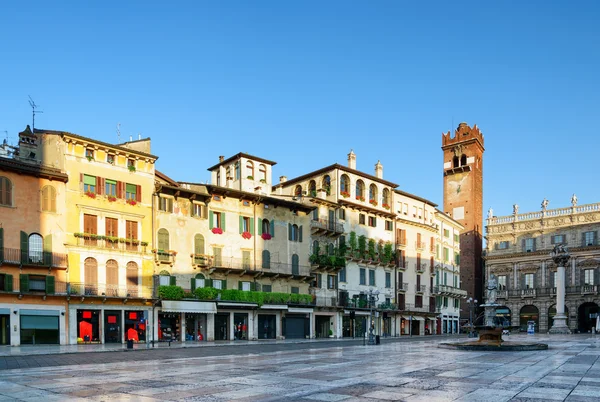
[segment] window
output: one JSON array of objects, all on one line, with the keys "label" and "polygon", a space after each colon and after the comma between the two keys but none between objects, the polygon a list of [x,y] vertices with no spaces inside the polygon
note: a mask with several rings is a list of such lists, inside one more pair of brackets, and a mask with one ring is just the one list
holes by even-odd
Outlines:
[{"label": "window", "polygon": [[366,285],[366,269],[364,268],[360,268],[360,272],[359,283],[361,285]]},{"label": "window", "polygon": [[[164,286],[170,286],[172,283],[171,277],[168,271],[161,271],[159,274],[159,285]],[[176,278],[174,277],[172,278],[174,278],[173,282],[176,282]]]},{"label": "window", "polygon": [[423,296],[419,295],[416,295],[415,298],[415,307],[420,308],[424,307],[423,306]]},{"label": "window", "polygon": [[274,229],[274,224],[268,221],[270,220],[266,219],[263,219],[261,224],[262,234],[268,234],[272,236],[275,234],[273,232],[272,234],[272,229]]},{"label": "window", "polygon": [[346,282],[346,267],[343,267],[339,272],[339,281],[342,282]]},{"label": "window", "polygon": [[249,232],[251,231],[250,226],[250,218],[248,217],[241,217],[240,222],[242,227],[240,228],[241,230],[241,232]]},{"label": "window", "polygon": [[356,196],[355,196],[357,200],[364,200],[364,183],[361,181],[363,180],[357,180],[356,185]]},{"label": "window", "polygon": [[448,306],[448,297],[443,297],[443,307],[447,308]]},{"label": "window", "polygon": [[300,274],[299,269],[299,256],[296,254],[292,254],[292,260],[291,258],[292,266],[292,275],[298,275]]},{"label": "window", "polygon": [[591,246],[596,245],[597,241],[597,233],[594,231],[591,231],[583,233],[583,246]]},{"label": "window", "polygon": [[341,220],[345,220],[346,218],[345,209],[341,208],[339,211],[339,219]]},{"label": "window", "polygon": [[160,250],[166,252],[169,250],[169,233],[166,229],[162,228],[158,230],[158,250]]},{"label": "window", "polygon": [[85,152],[85,157],[89,160],[93,160],[94,158],[94,151],[90,149],[86,149]]},{"label": "window", "polygon": [[29,291],[46,291],[46,276],[36,275],[37,276],[31,275],[30,274],[28,278],[29,286]]},{"label": "window", "polygon": [[262,287],[262,292],[272,292],[272,285],[269,284],[269,285],[264,284],[260,287]]},{"label": "window", "polygon": [[533,238],[527,238],[529,239],[524,239],[524,251],[527,252],[531,252],[535,251],[535,239]]},{"label": "window", "polygon": [[316,183],[313,179],[309,182],[309,186],[308,188],[309,192],[309,196],[314,197],[316,197],[317,196]]},{"label": "window", "polygon": [[366,221],[366,215],[364,214],[359,214],[359,224],[364,225]]},{"label": "window", "polygon": [[375,286],[375,270],[369,270],[369,285],[371,286]]},{"label": "window", "polygon": [[525,274],[524,277],[524,281],[525,289],[533,289],[534,285],[534,274],[530,273],[531,274]]},{"label": "window", "polygon": [[299,294],[299,287],[291,287],[291,293],[294,294]]},{"label": "window", "polygon": [[52,186],[48,185],[43,187],[41,192],[42,194],[41,206],[41,210],[47,212],[56,212],[56,189]]},{"label": "window", "polygon": [[369,199],[370,203],[375,204],[375,206],[378,201],[378,190],[375,184],[371,184],[369,187]]},{"label": "window", "polygon": [[299,226],[295,224],[288,224],[289,238],[290,241],[302,242],[302,226]]},{"label": "window", "polygon": [[83,188],[84,192],[88,193],[96,193],[96,177],[94,176],[84,174],[83,177]]},{"label": "window", "polygon": [[440,251],[440,245],[438,244],[436,244],[436,259],[439,259]]},{"label": "window", "polygon": [[[210,210],[209,217],[211,226],[211,230],[213,228],[219,228],[225,231],[224,226],[224,213],[211,211]],[[210,219],[210,218],[211,213],[212,215],[212,219]]]},{"label": "window", "polygon": [[207,209],[205,205],[194,203],[192,203],[192,216],[194,217],[206,219],[207,215]]},{"label": "window", "polygon": [[254,178],[254,166],[252,161],[247,161],[246,170],[247,168],[247,178],[251,180],[255,179]]},{"label": "window", "polygon": [[222,172],[218,171],[216,173],[216,184],[217,186],[221,186],[221,173]]},{"label": "window", "polygon": [[135,169],[135,160],[133,159],[128,159],[127,162],[127,167],[131,169]]},{"label": "window", "polygon": [[322,183],[322,188],[326,191],[326,195],[330,195],[331,193],[331,180],[329,175],[325,175],[323,178]]},{"label": "window", "polygon": [[223,281],[221,280],[212,280],[213,288],[218,289],[224,289],[223,285]]},{"label": "window", "polygon": [[376,217],[373,217],[369,216],[369,226],[374,227],[378,226],[377,225],[376,221]]},{"label": "window", "polygon": [[118,220],[119,219],[106,217],[105,220],[105,235],[108,237],[117,237],[118,239]]},{"label": "window", "polygon": [[342,196],[348,197],[350,194],[350,182],[349,177],[345,174],[343,174],[340,179],[340,192]]},{"label": "window", "polygon": [[117,296],[118,294],[117,290],[119,282],[118,277],[118,265],[117,260],[111,259],[106,262],[106,270],[105,274],[106,276],[105,280],[106,288],[107,295],[112,296]]},{"label": "window", "polygon": [[584,285],[594,285],[594,270],[592,269],[588,269],[584,270]]},{"label": "window", "polygon": [[0,176],[0,205],[5,206],[12,206],[12,182],[8,178]]},{"label": "window", "polygon": [[390,202],[390,192],[387,188],[383,190],[382,195],[382,204],[385,208],[386,204],[389,207],[391,207]]},{"label": "window", "polygon": [[294,191],[294,196],[299,197],[303,196],[302,195],[302,186],[300,185],[296,185]]},{"label": "window", "polygon": [[336,276],[334,275],[328,275],[328,283],[327,288],[331,290],[335,289]]},{"label": "window", "polygon": [[239,290],[246,291],[250,291],[251,289],[251,282],[247,281],[242,281],[244,282],[239,282]]},{"label": "window", "polygon": [[457,309],[460,307],[460,303],[459,299],[454,299],[454,308]]},{"label": "window", "polygon": [[241,175],[240,168],[240,163],[238,162],[236,162],[234,166],[235,178],[235,180],[239,180]]},{"label": "window", "polygon": [[270,267],[270,252],[267,250],[263,250],[262,253],[262,265],[261,265],[263,269],[269,269]]},{"label": "window", "polygon": [[159,196],[158,203],[158,209],[161,211],[172,213],[173,211],[173,200],[172,198]]},{"label": "window", "polygon": [[455,252],[454,255],[454,264],[457,266],[461,265],[460,264],[460,253]]},{"label": "window", "polygon": [[422,218],[423,213],[423,209],[421,208],[419,208],[418,211],[418,217],[421,218]]},{"label": "window", "polygon": [[318,209],[314,209],[312,213],[312,220],[314,221],[318,221],[319,219],[319,213]]},{"label": "window", "polygon": [[34,263],[42,263],[43,259],[43,240],[42,236],[36,233],[32,233],[34,234],[29,235],[28,242],[28,252],[29,262]]},{"label": "window", "polygon": [[566,243],[566,236],[561,234],[562,235],[555,235],[551,236],[551,244],[562,244]]},{"label": "window", "polygon": [[137,199],[137,187],[135,184],[131,184],[127,183],[126,186],[126,199],[128,200],[132,200],[136,201]]},{"label": "window", "polygon": [[390,272],[386,272],[385,275],[385,287],[387,288],[391,288],[391,274]]},{"label": "window", "polygon": [[385,230],[390,231],[394,230],[393,229],[393,222],[388,220],[386,220],[385,223]]},{"label": "window", "polygon": [[251,268],[251,255],[250,251],[248,251],[244,250],[243,252],[242,250],[242,268],[247,270]]},{"label": "window", "polygon": [[106,179],[105,182],[105,194],[108,196],[116,197],[117,195],[117,182],[114,180]]},{"label": "window", "polygon": [[218,247],[213,247],[213,255],[214,261],[213,263],[215,267],[221,267],[222,265],[222,248]]},{"label": "window", "polygon": [[498,277],[498,281],[497,290],[506,290],[507,288],[507,276],[503,275]]},{"label": "window", "polygon": [[137,291],[138,281],[138,266],[136,262],[131,261],[127,263],[126,268],[126,277],[128,292]]},{"label": "window", "polygon": [[509,247],[509,241],[502,241],[498,243],[497,248],[497,249],[502,250],[508,249]]},{"label": "window", "polygon": [[404,205],[403,211],[404,215],[407,215],[409,210],[408,205],[407,203],[402,204]]},{"label": "window", "polygon": [[107,163],[112,164],[110,165],[114,165],[115,161],[115,155],[111,154],[107,154]]},{"label": "window", "polygon": [[443,257],[445,262],[449,262],[449,249],[445,247],[443,249]]},{"label": "window", "polygon": [[454,234],[454,242],[457,243],[459,242],[459,236],[458,234]]},{"label": "window", "polygon": [[413,217],[416,217],[417,215],[417,207],[415,206],[413,206]]},{"label": "window", "polygon": [[205,242],[204,238],[202,234],[196,234],[194,237],[194,253],[197,255],[204,255],[205,253]]},{"label": "window", "polygon": [[552,287],[554,287],[555,289],[557,282],[557,271],[555,271],[551,273]]},{"label": "window", "polygon": [[448,229],[444,229],[443,231],[444,237],[449,238],[450,234],[450,231]]},{"label": "window", "polygon": [[267,172],[266,165],[262,164],[260,165],[259,166],[259,178],[260,180],[265,182],[266,184]]}]

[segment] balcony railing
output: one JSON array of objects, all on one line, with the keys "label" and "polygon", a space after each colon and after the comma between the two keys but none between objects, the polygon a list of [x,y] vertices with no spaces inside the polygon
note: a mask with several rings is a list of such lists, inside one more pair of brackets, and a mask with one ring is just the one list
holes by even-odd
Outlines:
[{"label": "balcony railing", "polygon": [[226,257],[222,257],[218,258],[213,256],[210,267],[215,268],[225,268],[235,270],[260,271],[282,274],[288,274],[300,276],[310,276],[311,272],[311,266],[296,265],[285,263],[266,261],[258,261],[255,265],[253,260],[240,258]]},{"label": "balcony railing", "polygon": [[415,285],[415,291],[418,293],[424,293],[426,292],[427,286],[425,285]]},{"label": "balcony railing", "polygon": [[598,286],[596,285],[582,285],[581,288],[581,293],[582,295],[591,294],[597,294],[598,292]]},{"label": "balcony railing", "polygon": [[531,288],[527,289],[521,289],[521,296],[522,298],[531,297],[536,297],[536,289],[534,288]]},{"label": "balcony railing", "polygon": [[317,220],[311,220],[311,228],[330,232],[338,234],[342,234],[344,232],[343,225],[327,218],[321,218]]},{"label": "balcony railing", "polygon": [[405,247],[407,245],[406,238],[404,237],[397,239],[397,244],[398,246],[402,246]]},{"label": "balcony railing", "polygon": [[408,291],[409,285],[408,283],[402,283],[398,284],[398,291],[402,291],[404,292]]},{"label": "balcony railing", "polygon": [[415,244],[416,251],[417,250],[424,250],[426,247],[426,243],[424,242],[420,242],[416,241]]},{"label": "balcony railing", "polygon": [[145,253],[147,250],[147,242],[143,242],[139,240],[120,238],[116,238],[98,235],[85,234],[81,233],[76,233],[76,245],[80,247],[85,247],[96,248],[137,253]]},{"label": "balcony railing", "polygon": [[430,305],[426,304],[424,304],[420,306],[418,306],[413,303],[405,303],[405,307],[404,310],[407,311],[426,312],[439,312],[439,308],[438,310],[434,304],[433,308],[434,307],[433,311],[430,310]]},{"label": "balcony railing", "polygon": [[417,272],[422,273],[424,273],[426,269],[427,264],[423,263],[415,263],[415,267]]},{"label": "balcony railing", "polygon": [[467,295],[467,291],[462,289],[451,286],[443,285],[438,285],[435,293],[439,293],[445,295],[457,297],[466,297]]},{"label": "balcony railing", "polygon": [[338,303],[338,299],[339,298],[335,297],[316,296],[314,300],[314,304],[317,306],[322,307],[337,307]]},{"label": "balcony railing", "polygon": [[173,251],[156,250],[152,250],[155,255],[155,260],[158,262],[168,264],[173,264],[175,261],[177,253]]},{"label": "balcony railing", "polygon": [[0,248],[0,263],[3,264],[5,263],[10,264],[29,266],[67,268],[67,254],[55,253],[51,252],[14,249],[12,248]]},{"label": "balcony railing", "polygon": [[72,283],[67,283],[67,294],[71,296],[92,296],[126,298],[152,298],[152,288],[150,287],[130,285],[128,286],[122,285],[100,284]]},{"label": "balcony railing", "polygon": [[508,297],[508,290],[498,290],[497,293],[497,298],[500,299],[507,299]]}]

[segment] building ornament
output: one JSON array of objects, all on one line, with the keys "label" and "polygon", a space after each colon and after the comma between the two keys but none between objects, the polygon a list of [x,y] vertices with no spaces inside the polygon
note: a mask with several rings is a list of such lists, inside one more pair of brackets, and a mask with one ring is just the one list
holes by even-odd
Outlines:
[{"label": "building ornament", "polygon": [[563,245],[559,244],[555,246],[551,252],[551,257],[555,264],[559,267],[566,267],[566,265],[570,259],[571,258],[567,248]]},{"label": "building ornament", "polygon": [[571,203],[573,207],[576,207],[577,205],[578,200],[576,194],[573,194],[572,198],[571,199]]},{"label": "building ornament", "polygon": [[587,258],[587,259],[582,260],[579,262],[577,264],[578,267],[596,267],[600,265],[600,261],[591,258]]},{"label": "building ornament", "polygon": [[518,204],[513,204],[513,215],[517,215],[519,210],[519,208]]},{"label": "building ornament", "polygon": [[549,202],[545,197],[541,204],[541,207],[543,211],[546,211],[549,204]]}]

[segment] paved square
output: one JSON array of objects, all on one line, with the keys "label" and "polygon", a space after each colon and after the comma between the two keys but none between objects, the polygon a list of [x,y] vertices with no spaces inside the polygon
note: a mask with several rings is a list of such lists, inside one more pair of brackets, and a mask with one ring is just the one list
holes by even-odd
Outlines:
[{"label": "paved square", "polygon": [[[600,340],[586,335],[528,337],[524,335],[511,335],[511,341],[533,340],[550,344],[547,351],[523,352],[468,352],[437,348],[438,343],[448,339],[436,338],[420,338],[407,341],[387,341],[378,346],[365,346],[341,342],[328,347],[311,344],[278,346],[267,345],[212,348],[212,355],[207,348],[173,350],[171,358],[150,352],[146,355],[121,352],[96,353],[99,363],[88,357],[86,362],[79,362],[76,355],[68,357],[67,365],[55,366],[48,356],[46,366],[0,370],[0,400],[45,401],[109,401],[120,400],[143,401],[471,401],[596,401],[600,399]],[[109,363],[112,353],[116,362]]]}]

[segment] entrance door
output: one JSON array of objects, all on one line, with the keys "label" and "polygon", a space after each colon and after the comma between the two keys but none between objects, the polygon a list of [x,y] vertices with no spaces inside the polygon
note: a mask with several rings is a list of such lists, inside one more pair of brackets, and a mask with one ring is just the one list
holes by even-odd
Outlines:
[{"label": "entrance door", "polygon": [[596,326],[596,318],[599,311],[598,304],[591,302],[581,304],[578,309],[578,328],[580,332],[584,333],[591,332],[592,328]]},{"label": "entrance door", "polygon": [[59,316],[21,315],[20,319],[21,337],[21,344],[59,344]]},{"label": "entrance door", "polygon": [[259,339],[276,339],[276,315],[258,315],[258,335]]},{"label": "entrance door", "polygon": [[10,315],[0,315],[0,345],[10,345]]},{"label": "entrance door", "polygon": [[214,328],[215,340],[228,340],[228,335],[229,313],[220,313],[215,315],[215,320],[214,324],[215,326]]},{"label": "entrance door", "polygon": [[122,343],[121,328],[121,311],[110,311],[106,310],[104,314],[104,321],[105,319],[104,328],[104,333],[105,343]]},{"label": "entrance door", "polygon": [[420,332],[420,321],[418,320],[413,319],[412,321],[411,328],[411,334],[414,335],[421,335]]},{"label": "entrance door", "polygon": [[319,338],[325,338],[329,336],[330,324],[330,317],[328,316],[315,316],[316,333],[316,337]]},{"label": "entrance door", "polygon": [[306,328],[308,319],[304,315],[298,316],[294,316],[287,314],[285,320],[285,333],[286,339],[303,339],[307,335]]}]

